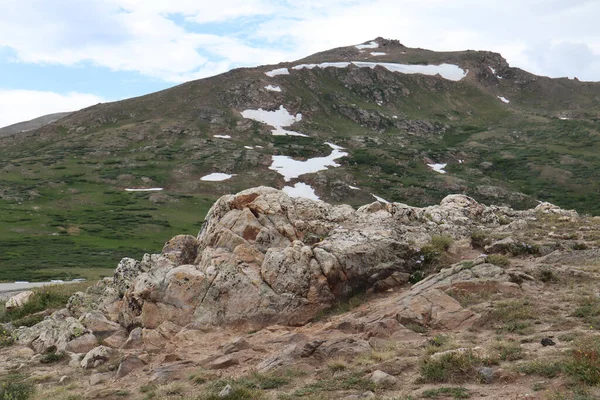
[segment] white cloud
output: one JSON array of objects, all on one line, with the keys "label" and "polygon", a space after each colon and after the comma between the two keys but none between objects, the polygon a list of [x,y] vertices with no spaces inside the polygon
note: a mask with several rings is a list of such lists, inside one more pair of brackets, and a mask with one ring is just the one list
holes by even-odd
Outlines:
[{"label": "white cloud", "polygon": [[62,94],[50,92],[23,90],[4,90],[0,89],[0,127],[2,127],[36,118],[48,114],[60,112],[75,111],[104,101],[105,100],[95,95],[79,93],[72,93]]},{"label": "white cloud", "polygon": [[[334,47],[358,44],[378,36],[398,39],[407,46],[446,50],[478,49],[502,52],[511,64],[540,74],[577,76],[582,79],[600,79],[600,32],[597,28],[597,17],[600,13],[600,2],[583,0],[506,0],[502,2],[487,0],[333,0],[326,1],[302,0],[121,0],[2,0],[0,19],[0,45],[12,48],[21,62],[74,65],[86,62],[116,70],[134,71],[170,82],[179,82],[219,73],[238,66],[247,66],[291,60]],[[577,57],[565,63],[564,56]]]}]

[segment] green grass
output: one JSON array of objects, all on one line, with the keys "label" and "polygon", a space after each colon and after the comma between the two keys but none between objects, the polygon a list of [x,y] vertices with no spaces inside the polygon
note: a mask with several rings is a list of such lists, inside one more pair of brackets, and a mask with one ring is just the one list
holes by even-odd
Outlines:
[{"label": "green grass", "polygon": [[506,267],[510,266],[510,260],[505,256],[498,254],[491,254],[486,257],[486,262],[498,266],[502,267]]},{"label": "green grass", "polygon": [[520,299],[497,302],[493,304],[493,310],[489,311],[485,317],[485,324],[496,329],[496,333],[507,333],[526,334],[531,330],[532,321],[536,318],[530,300],[526,299]]},{"label": "green grass", "polygon": [[28,400],[35,392],[35,387],[32,383],[28,382],[24,376],[16,374],[13,374],[0,378],[0,400]]},{"label": "green grass", "polygon": [[78,291],[83,291],[93,283],[91,282],[82,282],[77,283],[54,285],[49,285],[44,287],[32,289],[35,293],[26,304],[22,307],[9,310],[5,310],[4,306],[0,307],[0,322],[10,322],[17,326],[32,326],[43,319],[43,315],[38,314],[45,311],[49,312],[56,309],[64,308],[70,296]]},{"label": "green grass", "polygon": [[586,325],[595,329],[600,329],[600,300],[595,296],[587,296],[580,299],[578,306],[573,312],[573,316],[577,317],[583,320]]},{"label": "green grass", "polygon": [[441,398],[464,399],[470,398],[471,396],[468,389],[463,387],[443,387],[439,388],[426,390],[422,393],[422,398],[430,398],[434,399]]},{"label": "green grass", "polygon": [[449,382],[458,383],[473,381],[477,379],[476,367],[484,365],[485,360],[477,356],[471,351],[465,351],[463,352],[454,352],[435,357],[430,356],[423,359],[419,369],[421,378],[424,382],[441,383],[445,383]]}]

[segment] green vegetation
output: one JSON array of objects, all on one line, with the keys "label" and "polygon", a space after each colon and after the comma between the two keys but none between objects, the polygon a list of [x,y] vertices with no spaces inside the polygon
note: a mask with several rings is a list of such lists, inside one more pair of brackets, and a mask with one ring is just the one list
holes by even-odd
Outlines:
[{"label": "green vegetation", "polygon": [[586,325],[595,329],[600,329],[600,299],[595,296],[587,296],[579,299],[579,306],[574,310],[573,315],[574,316],[582,319]]},{"label": "green vegetation", "polygon": [[43,355],[40,361],[43,364],[47,364],[56,363],[65,359],[67,355],[63,352],[60,352],[52,351]]},{"label": "green vegetation", "polygon": [[433,398],[431,399],[443,398],[464,399],[470,398],[471,396],[468,389],[463,387],[441,387],[441,388],[425,390],[422,394],[422,398]]},{"label": "green vegetation", "polygon": [[526,334],[531,330],[534,313],[530,301],[526,299],[521,299],[497,302],[493,304],[493,309],[485,317],[486,325],[495,328],[497,333],[507,333]]},{"label": "green vegetation", "polygon": [[486,257],[486,262],[502,267],[506,267],[510,266],[510,260],[505,256],[498,254],[491,254]]},{"label": "green vegetation", "polygon": [[482,231],[476,231],[471,234],[471,243],[474,248],[477,248],[482,249],[486,246],[492,243],[491,239],[488,234]]},{"label": "green vegetation", "polygon": [[486,361],[478,356],[471,350],[447,353],[437,356],[430,356],[423,359],[420,368],[420,374],[423,381],[427,382],[442,383],[451,382],[458,383],[472,381],[477,379],[476,367],[485,365]]},{"label": "green vegetation", "polygon": [[0,378],[0,400],[29,400],[36,390],[33,384],[27,381],[25,376],[17,374],[10,374],[10,375]]},{"label": "green vegetation", "polygon": [[0,309],[0,322],[10,322],[17,326],[31,326],[42,320],[46,314],[51,312],[57,309],[64,308],[70,296],[76,292],[84,290],[91,285],[91,282],[74,283],[55,285],[50,285],[33,289],[34,294],[30,299],[23,307],[7,310],[2,306]]}]

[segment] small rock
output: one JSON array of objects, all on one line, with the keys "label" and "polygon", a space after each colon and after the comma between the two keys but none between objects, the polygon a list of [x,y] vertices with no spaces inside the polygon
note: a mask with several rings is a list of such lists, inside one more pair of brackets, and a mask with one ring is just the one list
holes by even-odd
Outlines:
[{"label": "small rock", "polygon": [[104,345],[114,348],[119,348],[123,346],[127,340],[128,338],[127,332],[123,330],[120,330],[103,340]]},{"label": "small rock", "polygon": [[87,369],[91,368],[95,368],[100,365],[109,360],[112,355],[114,354],[114,350],[112,348],[104,346],[99,346],[88,352],[83,359],[80,364],[82,368]]},{"label": "small rock", "polygon": [[544,347],[549,346],[553,346],[557,344],[550,338],[543,338],[541,341],[541,343]]},{"label": "small rock", "polygon": [[67,382],[70,378],[67,376],[66,375],[62,376],[59,380],[59,384],[63,384]]},{"label": "small rock", "polygon": [[141,346],[143,344],[142,335],[143,329],[140,327],[133,329],[130,333],[128,338],[123,346],[123,348],[128,349],[136,348]]},{"label": "small rock", "polygon": [[393,385],[397,382],[397,378],[394,377],[380,370],[377,370],[372,373],[371,378],[370,376],[371,381],[377,385]]},{"label": "small rock", "polygon": [[492,368],[486,367],[482,367],[477,369],[477,373],[480,381],[483,383],[489,384],[492,383],[494,376],[494,371]]},{"label": "small rock", "polygon": [[225,369],[235,365],[239,365],[239,361],[237,359],[230,356],[224,356],[218,358],[207,365],[208,370],[209,369]]},{"label": "small rock", "polygon": [[29,302],[31,298],[35,293],[32,291],[25,291],[13,296],[9,298],[5,305],[6,310],[10,310],[22,307]]},{"label": "small rock", "polygon": [[128,355],[120,364],[117,371],[117,378],[121,378],[127,375],[137,368],[142,368],[145,364],[140,358],[134,355]]},{"label": "small rock", "polygon": [[67,343],[66,347],[66,351],[74,353],[87,353],[91,350],[98,346],[98,339],[92,334],[88,333],[74,339]]},{"label": "small rock", "polygon": [[243,338],[238,338],[232,342],[225,345],[222,347],[223,354],[227,355],[233,353],[248,349],[252,348],[251,347],[250,343],[248,342]]},{"label": "small rock", "polygon": [[112,373],[95,373],[90,376],[89,381],[89,385],[94,386],[103,383],[110,379],[112,377]]},{"label": "small rock", "polygon": [[231,392],[232,394],[233,389],[228,383],[218,395],[219,398],[224,398],[230,396]]}]

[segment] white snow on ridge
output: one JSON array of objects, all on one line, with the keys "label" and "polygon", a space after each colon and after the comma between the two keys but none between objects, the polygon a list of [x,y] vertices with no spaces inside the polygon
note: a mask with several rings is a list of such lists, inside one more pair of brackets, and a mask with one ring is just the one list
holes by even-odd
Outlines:
[{"label": "white snow on ridge", "polygon": [[230,174],[220,173],[213,173],[200,178],[201,181],[223,181],[229,179],[235,175]]},{"label": "white snow on ridge", "polygon": [[378,196],[371,193],[372,196],[378,201],[386,204],[390,204],[390,202]]},{"label": "white snow on ridge", "polygon": [[229,135],[213,135],[214,139],[215,138],[230,139],[232,137]]},{"label": "white snow on ridge", "polygon": [[489,66],[489,68],[495,76],[496,72],[496,71],[493,67]]},{"label": "white snow on ridge", "polygon": [[280,87],[278,86],[269,85],[264,87],[266,90],[276,92],[280,92],[282,91]]},{"label": "white snow on ridge", "polygon": [[347,67],[352,63],[348,62],[323,62],[325,63],[315,64],[301,64],[293,67],[291,68],[295,70],[308,69],[312,69],[316,67],[321,68],[326,68],[330,67],[339,68],[345,68]]},{"label": "white snow on ridge", "polygon": [[367,44],[362,44],[354,46],[356,47],[356,48],[361,50],[364,49],[371,49],[378,48],[379,46],[378,42],[372,41]]},{"label": "white snow on ridge", "polygon": [[272,77],[279,75],[289,75],[289,70],[286,68],[279,68],[281,69],[277,69],[266,72],[265,73],[267,76]]},{"label": "white snow on ridge", "polygon": [[321,200],[316,194],[312,187],[304,183],[299,182],[294,185],[294,187],[289,186],[285,186],[282,190],[291,197],[296,198],[307,198],[313,200]]},{"label": "white snow on ridge", "polygon": [[327,67],[344,68],[352,64],[360,68],[374,68],[378,66],[382,66],[392,72],[397,72],[407,74],[421,74],[434,76],[439,75],[446,79],[454,81],[458,81],[467,76],[468,71],[464,70],[459,66],[452,64],[428,65],[415,65],[391,63],[356,61],[350,62],[329,62],[317,64],[302,64],[292,67],[293,70],[299,70],[305,68],[310,69],[317,68],[329,68]]},{"label": "white snow on ridge", "polygon": [[278,136],[282,136],[286,135],[291,136],[300,136],[307,137],[307,135],[300,133],[283,129],[285,127],[292,125],[293,123],[301,121],[302,117],[302,113],[299,113],[295,116],[291,115],[287,109],[282,105],[277,111],[266,111],[261,109],[255,110],[246,110],[241,113],[243,117],[264,123],[275,128],[272,132],[273,135]]},{"label": "white snow on ridge", "polygon": [[447,165],[447,163],[437,163],[433,164],[427,164],[430,168],[436,172],[443,174],[446,174],[446,172],[444,169]]},{"label": "white snow on ridge", "polygon": [[161,191],[164,189],[162,188],[137,188],[139,189],[132,188],[128,188],[124,190],[128,192],[142,192],[157,191]]},{"label": "white snow on ridge", "polygon": [[245,150],[246,149],[252,150],[254,148],[251,146],[244,146]]},{"label": "white snow on ridge", "polygon": [[499,100],[500,99],[503,103],[507,104],[511,102],[510,101],[504,97],[500,96],[497,96]]},{"label": "white snow on ridge", "polygon": [[458,66],[451,64],[429,65],[420,65],[416,64],[414,65],[391,63],[361,62],[356,61],[351,62],[358,67],[365,67],[374,68],[377,66],[381,66],[392,72],[398,72],[406,74],[421,74],[434,76],[439,74],[441,76],[446,79],[454,81],[458,81],[466,77],[467,72]]},{"label": "white snow on ridge", "polygon": [[341,147],[331,143],[327,143],[333,150],[329,156],[323,157],[317,157],[301,161],[295,160],[288,156],[282,156],[276,155],[272,156],[272,165],[268,168],[275,171],[283,176],[285,181],[287,182],[304,174],[313,173],[328,169],[328,167],[338,167],[341,165],[334,161],[348,155],[348,153],[342,151]]},{"label": "white snow on ridge", "polygon": [[371,52],[370,54],[373,56],[382,56],[387,54],[384,52]]},{"label": "white snow on ridge", "polygon": [[348,185],[350,189],[355,190],[360,190],[360,188],[350,185]]}]

